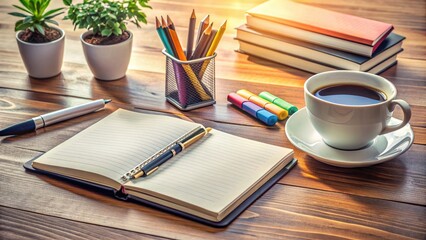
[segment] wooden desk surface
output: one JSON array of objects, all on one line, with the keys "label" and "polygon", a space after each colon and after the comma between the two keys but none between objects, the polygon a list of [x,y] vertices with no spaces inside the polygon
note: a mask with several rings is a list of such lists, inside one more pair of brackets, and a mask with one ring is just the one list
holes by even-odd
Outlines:
[{"label": "wooden desk surface", "polygon": [[[84,239],[133,239],[138,238],[161,239],[165,238],[194,239],[248,239],[265,238],[288,239],[294,238],[333,239],[426,239],[426,233],[426,55],[426,4],[424,0],[404,1],[363,0],[359,1],[318,0],[306,1],[313,5],[391,23],[395,26],[395,32],[407,37],[403,44],[404,52],[398,56],[398,64],[382,74],[398,87],[398,96],[411,104],[413,112],[411,125],[415,133],[415,142],[409,151],[391,161],[368,168],[350,169],[337,168],[323,164],[295,149],[295,154],[299,161],[299,165],[257,201],[227,228],[215,229],[141,205],[121,201],[108,196],[90,192],[77,186],[44,176],[25,172],[22,164],[54,147],[112,112],[119,107],[136,111],[154,111],[170,113],[240,136],[286,147],[294,148],[285,136],[285,120],[274,127],[266,127],[227,104],[226,95],[243,87],[254,92],[269,90],[282,96],[300,108],[304,107],[303,84],[311,74],[278,64],[236,53],[235,28],[244,22],[244,12],[263,0],[171,1],[151,1],[153,10],[147,11],[149,23],[141,29],[134,29],[134,47],[127,77],[118,81],[106,82],[95,80],[85,62],[79,37],[83,30],[73,31],[69,21],[59,21],[66,32],[66,46],[62,75],[49,79],[33,79],[28,77],[18,51],[13,29],[16,18],[4,14],[13,10],[11,4],[18,1],[2,0],[0,6],[0,128],[51,111],[101,98],[112,98],[113,102],[106,110],[48,127],[35,133],[0,139],[0,238],[5,239],[59,239],[63,238]],[[170,14],[181,38],[185,39],[188,18],[193,7],[199,19],[209,13],[216,25],[228,18],[228,29],[219,47],[216,65],[217,83],[217,105],[182,113],[164,101],[165,58],[160,52],[162,47],[154,28],[154,16]],[[401,112],[397,111],[395,115],[401,118]],[[58,6],[61,1],[51,1]]]}]

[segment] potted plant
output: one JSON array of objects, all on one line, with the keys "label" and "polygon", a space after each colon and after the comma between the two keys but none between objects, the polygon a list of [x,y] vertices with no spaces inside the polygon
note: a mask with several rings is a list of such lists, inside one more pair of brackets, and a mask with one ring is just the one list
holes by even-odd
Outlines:
[{"label": "potted plant", "polygon": [[73,4],[71,0],[63,0],[64,4],[69,7],[67,16],[63,19],[70,19],[75,27],[73,28],[85,29],[89,30],[80,36],[86,60],[95,78],[103,80],[114,80],[119,79],[125,76],[131,55],[133,34],[126,27],[127,23],[133,23],[140,29],[140,22],[147,23],[146,19],[146,15],[142,12],[142,8],[152,8],[146,4],[150,0],[125,0],[121,1],[107,0],[84,0],[81,3]]},{"label": "potted plant", "polygon": [[64,8],[58,8],[46,11],[50,3],[50,0],[19,0],[22,6],[12,5],[22,12],[11,12],[10,15],[22,18],[15,23],[16,38],[21,56],[28,73],[31,77],[40,78],[46,78],[58,75],[61,71],[64,49],[65,32],[61,29],[47,25],[50,24],[59,25],[53,18],[64,12],[59,12]]}]

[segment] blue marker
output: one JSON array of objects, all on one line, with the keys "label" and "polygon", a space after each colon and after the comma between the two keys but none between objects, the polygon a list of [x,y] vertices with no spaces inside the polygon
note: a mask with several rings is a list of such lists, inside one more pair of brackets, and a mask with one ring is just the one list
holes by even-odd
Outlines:
[{"label": "blue marker", "polygon": [[235,93],[230,93],[227,98],[227,100],[236,106],[264,123],[269,126],[271,126],[275,125],[278,120],[278,117],[265,109],[260,107],[246,99]]}]

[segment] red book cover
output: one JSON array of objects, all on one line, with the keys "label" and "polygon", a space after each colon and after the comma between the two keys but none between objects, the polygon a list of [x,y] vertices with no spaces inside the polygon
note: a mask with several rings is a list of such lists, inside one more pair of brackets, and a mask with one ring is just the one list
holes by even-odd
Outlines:
[{"label": "red book cover", "polygon": [[248,11],[248,14],[271,21],[314,32],[368,45],[377,47],[394,28],[391,24],[381,22],[346,14],[332,11],[299,3],[294,2],[290,0],[270,0]]}]

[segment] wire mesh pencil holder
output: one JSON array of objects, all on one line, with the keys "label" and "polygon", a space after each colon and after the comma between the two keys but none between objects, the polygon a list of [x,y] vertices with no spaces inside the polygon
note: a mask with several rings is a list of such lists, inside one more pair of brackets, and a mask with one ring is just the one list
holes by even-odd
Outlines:
[{"label": "wire mesh pencil holder", "polygon": [[166,57],[166,84],[165,94],[167,101],[179,109],[185,111],[194,109],[214,104],[216,103],[215,98],[215,62],[216,52],[213,56],[187,61],[180,61],[163,50],[162,52]]}]

